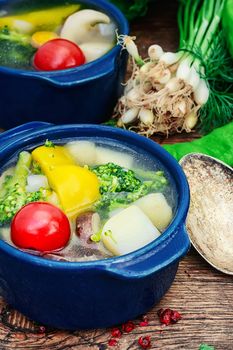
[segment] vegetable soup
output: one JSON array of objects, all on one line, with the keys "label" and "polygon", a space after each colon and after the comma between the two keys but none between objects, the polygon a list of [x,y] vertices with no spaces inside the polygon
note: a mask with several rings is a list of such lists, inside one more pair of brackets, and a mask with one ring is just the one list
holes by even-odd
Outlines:
[{"label": "vegetable soup", "polygon": [[116,44],[116,31],[117,27],[113,20],[106,14],[94,8],[86,8],[81,2],[56,0],[51,3],[47,0],[23,1],[14,1],[9,5],[1,6],[0,11],[0,66],[5,66],[14,68],[44,71],[51,71],[71,68],[79,66],[97,59],[107,53]]},{"label": "vegetable soup", "polygon": [[63,143],[55,143],[47,140],[45,144],[28,151],[23,151],[18,154],[17,159],[13,159],[4,170],[0,179],[0,234],[2,239],[18,248],[33,254],[56,260],[69,261],[95,260],[122,255],[132,252],[150,243],[160,236],[172,220],[176,207],[175,187],[171,178],[159,163],[146,153],[117,144],[97,139],[81,139]]}]

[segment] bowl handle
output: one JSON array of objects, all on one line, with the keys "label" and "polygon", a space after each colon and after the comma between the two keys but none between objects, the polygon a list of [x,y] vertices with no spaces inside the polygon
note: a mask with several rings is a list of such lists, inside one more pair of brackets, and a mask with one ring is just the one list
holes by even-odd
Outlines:
[{"label": "bowl handle", "polygon": [[54,124],[43,122],[36,121],[34,122],[29,122],[16,127],[1,133],[0,134],[0,147],[4,144],[10,142],[15,138],[17,137],[24,136],[26,133],[35,129],[39,130],[38,129],[46,127],[53,125]]},{"label": "bowl handle", "polygon": [[182,226],[178,227],[176,231],[170,236],[170,238],[151,251],[135,259],[120,263],[112,264],[106,268],[107,272],[116,277],[122,279],[137,279],[144,278],[155,273],[160,270],[176,262],[182,258],[188,251],[190,247],[190,241],[184,223]]},{"label": "bowl handle", "polygon": [[[50,74],[52,73],[44,74],[35,74],[39,72],[31,71],[27,72],[27,76],[32,77],[39,80],[45,81],[57,87],[69,88],[75,85],[80,84],[89,83],[96,79],[96,78],[100,78],[105,76],[111,74],[117,65],[115,56],[107,61],[100,62],[97,66],[96,63],[90,62],[85,65],[78,67],[78,69],[76,72],[73,67],[73,69],[66,70],[65,73],[63,71],[60,75],[58,74]],[[85,68],[89,67],[92,74]]]}]

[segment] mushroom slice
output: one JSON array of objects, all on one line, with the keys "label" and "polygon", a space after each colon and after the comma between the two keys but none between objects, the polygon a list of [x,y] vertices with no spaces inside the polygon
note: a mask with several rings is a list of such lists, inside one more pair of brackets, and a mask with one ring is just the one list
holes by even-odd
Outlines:
[{"label": "mushroom slice", "polygon": [[98,33],[101,38],[99,29],[96,25],[102,23],[108,24],[111,22],[110,18],[105,14],[101,12],[89,9],[85,9],[75,13],[68,17],[63,26],[60,34],[61,38],[67,39],[74,42],[79,45],[87,42],[91,42],[96,41],[96,35],[98,38]]}]

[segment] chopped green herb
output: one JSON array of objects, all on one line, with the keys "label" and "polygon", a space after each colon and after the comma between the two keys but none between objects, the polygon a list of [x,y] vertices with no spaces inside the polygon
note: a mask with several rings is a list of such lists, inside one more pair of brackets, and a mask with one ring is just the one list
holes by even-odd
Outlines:
[{"label": "chopped green herb", "polygon": [[113,241],[113,242],[117,244],[116,240],[114,239],[113,234],[111,230],[106,230],[108,231],[104,232],[104,234],[106,237],[110,237]]},{"label": "chopped green herb", "polygon": [[38,175],[42,174],[42,171],[40,165],[39,166],[38,162],[34,161],[32,161],[32,165],[31,172],[36,175]]},{"label": "chopped green herb", "polygon": [[101,241],[102,229],[100,231],[92,235],[91,235],[90,239],[94,242],[97,243]]},{"label": "chopped green herb", "polygon": [[53,142],[47,139],[45,142],[45,147],[49,147],[54,148],[55,146]]}]

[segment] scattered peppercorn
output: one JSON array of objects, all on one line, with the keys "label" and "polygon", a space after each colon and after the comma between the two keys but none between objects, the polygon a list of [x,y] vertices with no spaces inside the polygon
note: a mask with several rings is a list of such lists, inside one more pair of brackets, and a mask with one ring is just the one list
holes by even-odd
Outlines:
[{"label": "scattered peppercorn", "polygon": [[118,343],[116,339],[111,339],[108,341],[108,345],[111,347],[113,347],[117,345]]},{"label": "scattered peppercorn", "polygon": [[138,340],[138,344],[139,344],[141,348],[145,349],[149,349],[151,346],[151,337],[149,336],[144,336],[146,337],[141,336]]},{"label": "scattered peppercorn", "polygon": [[167,325],[165,326],[176,323],[182,318],[180,313],[178,311],[169,309],[161,309],[158,311],[158,315],[161,323]]},{"label": "scattered peppercorn", "polygon": [[126,322],[126,323],[122,325],[122,331],[128,333],[129,333],[134,330],[135,326],[133,322],[131,321],[130,321]]},{"label": "scattered peppercorn", "polygon": [[145,314],[142,318],[142,320],[139,324],[140,327],[144,327],[148,326],[149,323],[148,318]]},{"label": "scattered peppercorn", "polygon": [[120,329],[118,328],[113,328],[111,331],[111,333],[112,337],[116,338],[120,338],[122,335],[122,333]]},{"label": "scattered peppercorn", "polygon": [[180,319],[181,321],[181,317],[182,318],[180,313],[174,310],[174,312],[172,309],[171,319],[171,323],[177,323]]}]

